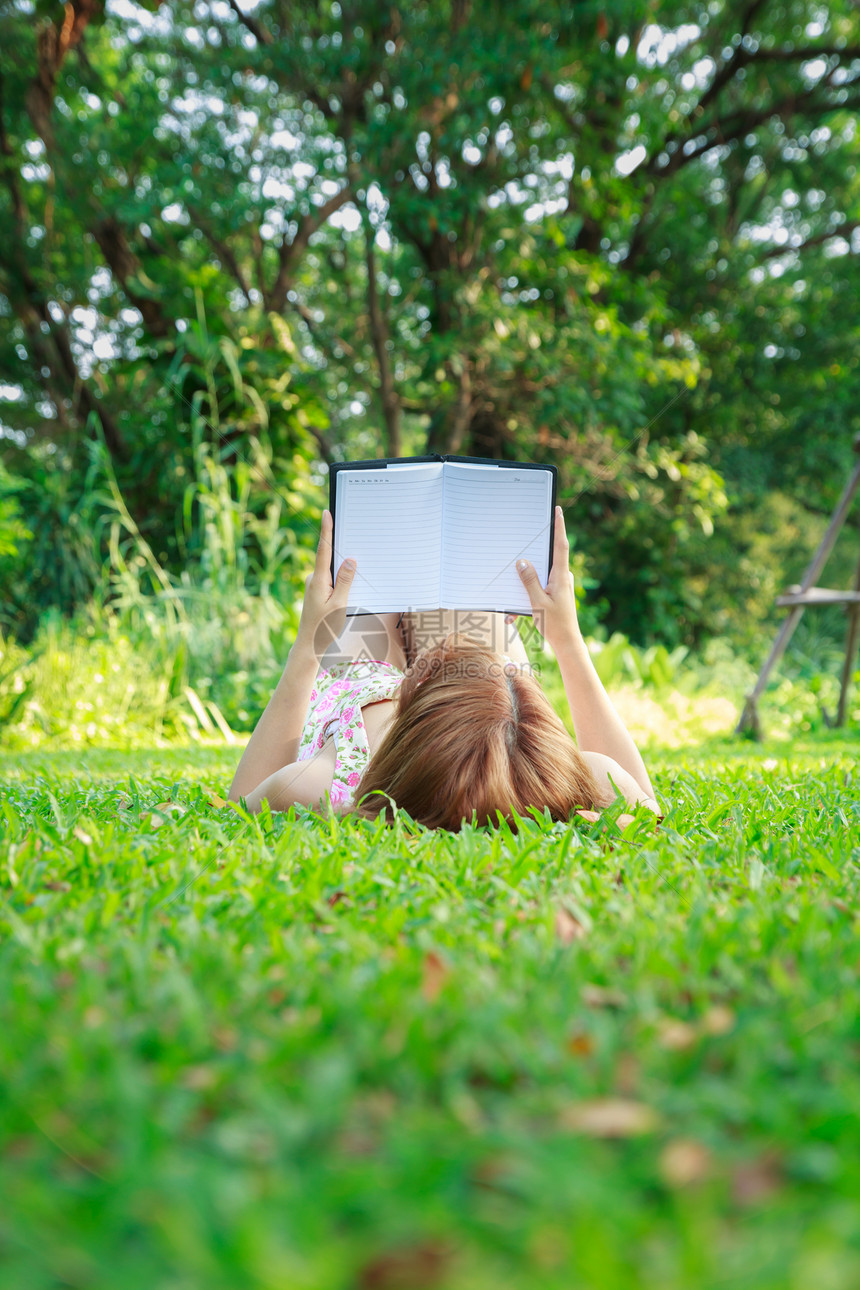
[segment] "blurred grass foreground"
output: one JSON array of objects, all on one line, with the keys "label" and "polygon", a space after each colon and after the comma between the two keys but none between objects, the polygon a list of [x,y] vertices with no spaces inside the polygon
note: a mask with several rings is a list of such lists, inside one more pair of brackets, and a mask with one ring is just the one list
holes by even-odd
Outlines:
[{"label": "blurred grass foreground", "polygon": [[644,813],[622,834],[608,811],[595,826],[523,819],[517,832],[465,828],[459,835],[295,813],[249,817],[220,796],[236,759],[232,748],[8,752],[0,757],[0,1066],[5,1074],[0,1136],[0,1286],[5,1290],[303,1287],[307,1290],[653,1290],[804,1290],[809,1285],[852,1290],[860,1278],[860,1087],[856,998],[860,814],[855,744],[843,736],[817,734],[764,747],[734,743],[651,757],[667,818],[657,829]]}]

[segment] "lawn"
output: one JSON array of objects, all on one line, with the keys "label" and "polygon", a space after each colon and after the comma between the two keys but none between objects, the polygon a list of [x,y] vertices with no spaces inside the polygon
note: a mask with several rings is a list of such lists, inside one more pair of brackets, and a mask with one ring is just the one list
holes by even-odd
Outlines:
[{"label": "lawn", "polygon": [[518,834],[467,828],[458,836],[313,817],[247,818],[221,801],[237,752],[213,748],[8,754],[1,757],[0,1062],[5,1086],[0,1117],[0,1287],[4,1290],[221,1290],[535,1290],[850,1289],[860,1284],[860,1042],[857,940],[860,814],[856,732],[760,746],[725,741],[652,757],[668,815],[659,829],[641,818],[622,835],[608,813],[597,826],[525,821]]}]

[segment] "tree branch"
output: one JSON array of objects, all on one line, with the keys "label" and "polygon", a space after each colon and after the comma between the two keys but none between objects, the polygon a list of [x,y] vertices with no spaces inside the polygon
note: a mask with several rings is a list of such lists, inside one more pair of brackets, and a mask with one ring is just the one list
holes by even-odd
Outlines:
[{"label": "tree branch", "polygon": [[365,258],[367,270],[367,292],[371,337],[379,371],[379,393],[386,433],[386,456],[400,456],[400,434],[401,412],[400,401],[393,377],[390,348],[390,338],[387,320],[381,306],[377,281],[375,252],[373,242],[374,231],[365,220]]},{"label": "tree branch", "polygon": [[[700,115],[706,107],[736,75],[745,62],[749,61],[750,53],[741,43],[736,46],[731,56],[716,73],[713,80],[687,118],[688,123],[693,116]],[[757,13],[768,0],[751,0],[743,15],[740,34],[742,38],[748,35],[750,27]],[[675,132],[674,137],[680,137],[680,132]]]},{"label": "tree branch", "polygon": [[[739,110],[722,119],[718,118],[698,127],[694,138],[702,138],[704,142],[686,151],[681,148],[674,148],[663,165],[658,164],[659,157],[666,152],[667,140],[653,153],[650,159],[639,168],[640,173],[662,178],[675,172],[712,149],[734,141],[772,117],[788,120],[803,106],[807,108],[819,106],[823,110],[831,110],[833,105],[828,103],[814,104],[817,87],[812,87],[802,94],[791,94],[777,102],[773,102],[757,110]],[[849,107],[849,100],[837,105],[842,109]],[[676,141],[681,137],[675,134],[672,141]]]},{"label": "tree branch", "polygon": [[[321,337],[318,331],[318,324],[311,311],[303,302],[296,300],[291,302],[291,306],[301,317],[315,341],[321,344],[331,352],[332,346],[326,337]],[[354,348],[340,335],[334,334],[332,338],[333,344],[338,346],[346,357],[352,360],[356,360],[358,356]]]},{"label": "tree branch", "polygon": [[860,229],[860,220],[852,220],[833,229],[810,237],[798,244],[792,245],[773,246],[762,252],[758,258],[764,260],[774,259],[789,254],[800,254],[808,248],[822,245],[832,239],[839,237],[848,240],[853,232]]},{"label": "tree branch", "polygon": [[186,202],[186,209],[193,220],[213,249],[221,262],[231,273],[245,297],[246,303],[250,304],[250,285],[247,280],[236,255],[229,243],[221,240],[208,226],[202,216],[201,212]]},{"label": "tree branch", "polygon": [[229,6],[241,23],[255,38],[262,45],[270,45],[274,42],[271,33],[261,26],[252,15],[244,13],[235,0],[228,0]]},{"label": "tree branch", "polygon": [[352,195],[352,186],[348,182],[344,187],[320,205],[316,206],[299,219],[296,233],[291,241],[283,237],[278,247],[278,269],[276,277],[270,289],[263,291],[267,310],[278,312],[283,310],[295,266],[307,248],[310,238]]},{"label": "tree branch", "polygon": [[129,244],[125,231],[115,216],[109,215],[90,224],[90,230],[113,276],[132,305],[138,309],[150,333],[156,338],[163,339],[172,333],[172,321],[155,297],[145,294],[135,286],[136,281],[144,286],[145,272],[141,263]]},{"label": "tree branch", "polygon": [[51,134],[51,116],[58,74],[68,52],[80,43],[87,25],[98,9],[98,0],[67,0],[63,7],[62,22],[45,21],[38,26],[36,37],[37,71],[28,88],[25,98],[28,113],[39,136],[46,141]]}]

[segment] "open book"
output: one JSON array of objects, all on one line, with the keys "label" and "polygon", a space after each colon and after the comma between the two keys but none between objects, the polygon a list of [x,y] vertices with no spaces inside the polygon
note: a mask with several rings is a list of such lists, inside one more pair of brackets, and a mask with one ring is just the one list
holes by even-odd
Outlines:
[{"label": "open book", "polygon": [[551,566],[553,518],[557,475],[556,467],[468,458],[436,456],[334,464],[330,469],[330,507],[334,521],[333,578],[347,556],[357,559],[357,572],[350,591],[348,613],[449,608],[531,613],[530,604],[515,564],[522,557],[532,561],[544,586]]}]

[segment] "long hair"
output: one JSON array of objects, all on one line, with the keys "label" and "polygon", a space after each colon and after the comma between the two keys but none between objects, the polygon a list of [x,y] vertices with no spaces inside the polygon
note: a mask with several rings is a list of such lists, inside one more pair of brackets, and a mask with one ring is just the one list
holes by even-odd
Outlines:
[{"label": "long hair", "polygon": [[499,815],[511,821],[513,810],[523,816],[529,808],[548,809],[553,819],[566,821],[577,807],[593,808],[599,791],[592,773],[535,678],[506,663],[500,655],[463,637],[451,636],[439,646],[420,653],[401,684],[396,716],[355,790],[356,812],[372,819],[382,813],[391,819],[392,803],[426,826],[459,830],[462,822],[497,823]]}]

